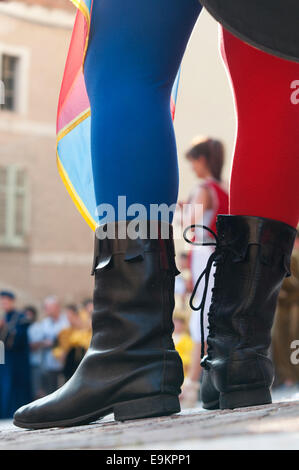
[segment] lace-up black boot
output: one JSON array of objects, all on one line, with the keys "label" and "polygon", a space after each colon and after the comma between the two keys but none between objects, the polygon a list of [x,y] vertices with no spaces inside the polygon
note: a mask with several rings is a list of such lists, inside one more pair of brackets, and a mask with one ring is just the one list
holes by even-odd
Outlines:
[{"label": "lace-up black boot", "polygon": [[20,427],[35,429],[42,428],[71,426],[89,423],[113,412],[117,421],[172,414],[180,411],[178,396],[183,379],[182,362],[174,347],[172,336],[173,329],[172,314],[174,306],[174,282],[176,271],[171,226],[169,239],[162,239],[161,234],[155,239],[138,237],[135,241],[127,236],[126,222],[106,226],[105,230],[115,229],[115,239],[95,240],[94,274],[95,278],[93,325],[93,335],[90,347],[74,375],[64,386],[52,394],[19,409],[14,415],[14,424]]},{"label": "lace-up black boot", "polygon": [[[210,266],[214,260],[216,265],[215,284],[209,315],[208,353],[202,362],[204,369],[201,396],[205,409],[230,409],[271,403],[270,389],[274,376],[272,363],[268,356],[268,352],[271,341],[271,332],[278,295],[284,277],[290,275],[290,259],[297,230],[281,222],[260,217],[238,216],[219,216],[217,223],[218,237],[214,234],[217,241],[215,252],[211,255]],[[209,268],[204,273],[209,277]]]}]

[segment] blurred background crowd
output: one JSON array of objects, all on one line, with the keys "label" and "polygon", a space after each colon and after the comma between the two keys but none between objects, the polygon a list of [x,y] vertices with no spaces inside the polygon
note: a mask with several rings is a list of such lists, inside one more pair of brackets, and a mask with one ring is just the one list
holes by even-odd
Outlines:
[{"label": "blurred background crowd", "polygon": [[56,296],[49,296],[44,300],[42,312],[38,312],[34,306],[26,306],[18,311],[16,307],[16,299],[14,293],[9,291],[0,291],[0,309],[3,314],[0,324],[0,339],[5,345],[4,364],[0,365],[0,419],[10,419],[16,409],[26,403],[51,393],[72,376],[84,355],[89,345],[91,337],[91,315],[93,308],[92,300],[87,299],[78,305],[73,304],[62,306]]}]

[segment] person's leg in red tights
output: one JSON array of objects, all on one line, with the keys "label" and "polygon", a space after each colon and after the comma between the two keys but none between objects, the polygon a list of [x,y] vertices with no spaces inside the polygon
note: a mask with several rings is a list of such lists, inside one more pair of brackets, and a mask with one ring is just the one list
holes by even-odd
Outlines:
[{"label": "person's leg in red tights", "polygon": [[207,354],[201,363],[204,369],[201,391],[203,407],[209,409],[230,409],[268,404],[272,401],[270,392],[274,377],[273,368],[269,355],[272,327],[280,288],[285,277],[290,271],[290,260],[296,234],[296,227],[299,217],[299,105],[293,104],[291,98],[293,90],[290,85],[299,78],[299,64],[280,59],[255,49],[223,30],[222,45],[223,56],[232,80],[238,116],[238,128],[230,192],[230,215],[218,215],[216,244],[214,296],[209,315],[209,330]]},{"label": "person's leg in red tights", "polygon": [[299,64],[282,59],[261,51],[245,43],[222,28],[221,51],[231,79],[234,92],[238,121],[238,128],[230,188],[230,214],[264,217],[280,221],[296,227],[299,219],[299,106],[291,97],[294,92],[291,86],[294,81],[299,80]]}]

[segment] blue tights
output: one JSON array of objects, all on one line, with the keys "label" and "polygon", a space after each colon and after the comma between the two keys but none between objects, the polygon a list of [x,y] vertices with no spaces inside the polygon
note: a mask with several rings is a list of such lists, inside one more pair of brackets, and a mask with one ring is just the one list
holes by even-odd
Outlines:
[{"label": "blue tights", "polygon": [[118,212],[118,196],[126,196],[126,206],[138,203],[144,206],[150,219],[150,204],[165,204],[169,206],[176,203],[178,191],[178,170],[176,145],[170,110],[170,97],[173,84],[189,38],[201,9],[198,0],[94,0],[89,46],[84,69],[86,84],[91,106],[91,147],[95,189],[97,205],[110,204],[115,210],[117,219],[125,219],[124,215]]}]

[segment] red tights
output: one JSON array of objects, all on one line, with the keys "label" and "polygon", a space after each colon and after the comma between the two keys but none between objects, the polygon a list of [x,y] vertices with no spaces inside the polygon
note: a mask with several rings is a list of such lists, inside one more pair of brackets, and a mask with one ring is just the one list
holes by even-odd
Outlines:
[{"label": "red tights", "polygon": [[230,214],[239,215],[259,216],[278,220],[296,227],[299,220],[299,64],[275,57],[246,44],[222,28],[222,54],[232,81],[238,118],[238,128],[230,188]]}]

